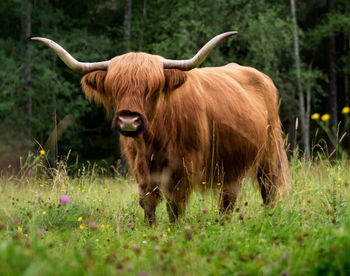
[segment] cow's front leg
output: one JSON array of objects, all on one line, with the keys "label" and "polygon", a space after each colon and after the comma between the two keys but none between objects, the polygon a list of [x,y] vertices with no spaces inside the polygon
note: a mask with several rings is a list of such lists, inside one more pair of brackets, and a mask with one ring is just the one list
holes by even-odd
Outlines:
[{"label": "cow's front leg", "polygon": [[175,223],[178,219],[184,212],[185,210],[186,202],[182,202],[182,205],[180,202],[180,204],[171,200],[168,200],[167,203],[166,208],[167,206],[167,211],[170,223]]},{"label": "cow's front leg", "polygon": [[241,185],[241,181],[236,181],[238,182],[228,183],[224,183],[223,189],[220,193],[219,204],[219,209],[222,214],[228,213],[233,210],[238,196],[240,191]]},{"label": "cow's front leg", "polygon": [[143,187],[139,186],[140,190],[140,198],[139,202],[141,207],[144,209],[144,213],[145,223],[151,226],[155,224],[156,224],[156,220],[155,211],[160,199],[158,187],[156,185],[153,189],[149,189],[149,185],[148,187]]}]

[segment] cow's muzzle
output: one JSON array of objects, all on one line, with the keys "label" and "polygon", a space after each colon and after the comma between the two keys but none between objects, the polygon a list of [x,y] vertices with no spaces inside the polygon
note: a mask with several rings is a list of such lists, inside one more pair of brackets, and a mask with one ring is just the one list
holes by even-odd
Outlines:
[{"label": "cow's muzzle", "polygon": [[113,129],[117,129],[122,135],[129,137],[135,137],[140,133],[145,130],[146,125],[145,122],[144,117],[139,113],[126,110],[122,110],[124,111],[117,112],[114,118],[113,117],[112,127]]}]

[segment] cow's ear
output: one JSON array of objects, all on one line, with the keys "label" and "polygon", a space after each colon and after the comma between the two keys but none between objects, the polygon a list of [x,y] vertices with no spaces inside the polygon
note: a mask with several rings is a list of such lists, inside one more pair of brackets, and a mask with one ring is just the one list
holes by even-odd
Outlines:
[{"label": "cow's ear", "polygon": [[186,72],[184,71],[179,70],[175,69],[165,69],[164,72],[165,78],[165,82],[164,91],[169,92],[179,87],[186,81],[187,77]]},{"label": "cow's ear", "polygon": [[105,71],[94,71],[85,75],[84,76],[81,81],[81,85],[86,97],[89,101],[93,101],[100,104],[103,104],[106,110],[109,111],[110,107],[110,100],[107,94],[106,93],[104,86],[104,82],[107,72]]}]

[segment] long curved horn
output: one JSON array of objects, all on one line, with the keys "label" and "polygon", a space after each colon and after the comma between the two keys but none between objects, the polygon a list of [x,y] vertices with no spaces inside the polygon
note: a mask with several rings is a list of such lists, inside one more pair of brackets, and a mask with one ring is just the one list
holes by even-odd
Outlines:
[{"label": "long curved horn", "polygon": [[186,60],[175,60],[163,59],[163,68],[166,69],[179,69],[185,71],[190,70],[199,66],[205,59],[216,45],[224,39],[236,34],[239,32],[233,31],[229,32],[228,32],[217,35],[204,45],[193,58]]},{"label": "long curved horn", "polygon": [[75,71],[83,74],[91,72],[97,70],[107,70],[110,61],[95,62],[91,63],[85,62],[80,62],[73,58],[65,49],[55,42],[49,39],[40,37],[32,37],[31,40],[39,41],[51,48],[52,48],[65,64],[71,69]]}]

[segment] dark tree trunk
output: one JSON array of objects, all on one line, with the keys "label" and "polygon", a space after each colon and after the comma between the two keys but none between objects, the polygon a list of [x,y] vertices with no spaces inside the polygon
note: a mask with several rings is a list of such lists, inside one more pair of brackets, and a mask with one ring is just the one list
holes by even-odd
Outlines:
[{"label": "dark tree trunk", "polygon": [[125,8],[124,27],[124,36],[125,48],[125,52],[129,52],[130,50],[131,29],[132,8],[132,0],[126,0],[125,3]]},{"label": "dark tree trunk", "polygon": [[[344,102],[345,102],[344,106],[350,107],[350,102],[349,80],[349,73],[350,72],[346,71],[344,73],[344,94],[345,92],[344,98]],[[350,32],[344,35],[343,51],[344,50],[344,55],[350,56]],[[350,145],[350,126],[349,124],[345,130],[347,132],[346,136],[344,140],[345,147],[349,147]]]},{"label": "dark tree trunk", "polygon": [[303,145],[304,145],[304,156],[306,161],[310,161],[310,152],[309,131],[309,124],[310,102],[310,93],[311,92],[307,91],[306,100],[306,107],[305,104],[304,94],[301,82],[301,73],[300,56],[299,49],[298,32],[297,17],[296,15],[295,0],[290,0],[293,26],[293,31],[294,51],[295,59],[296,77],[298,93],[299,103],[299,113],[301,125]]},{"label": "dark tree trunk", "polygon": [[[336,141],[337,126],[338,122],[337,113],[338,108],[337,107],[337,94],[336,71],[336,57],[335,38],[331,33],[327,40],[328,58],[329,83],[329,112],[331,117],[330,120],[330,125],[331,135],[333,136],[331,140]],[[327,3],[328,13],[332,12],[334,4],[334,0],[328,0]],[[333,151],[336,145],[331,145],[330,151]]]},{"label": "dark tree trunk", "polygon": [[32,114],[32,97],[30,93],[32,86],[32,73],[31,62],[30,43],[29,39],[31,35],[31,18],[30,5],[29,0],[22,0],[21,13],[21,40],[23,49],[22,53],[23,61],[23,68],[22,72],[23,78],[23,86],[22,90],[25,101],[23,105],[23,110],[26,117],[26,126],[25,135],[29,142],[26,150],[31,150],[32,126],[31,118]]},{"label": "dark tree trunk", "polygon": [[[142,20],[140,21],[139,30],[141,31],[139,37],[139,41],[138,50],[140,51],[144,51],[144,34],[146,31],[146,24],[147,6],[147,0],[143,0],[142,15]],[[140,26],[141,25],[143,26]]]}]

